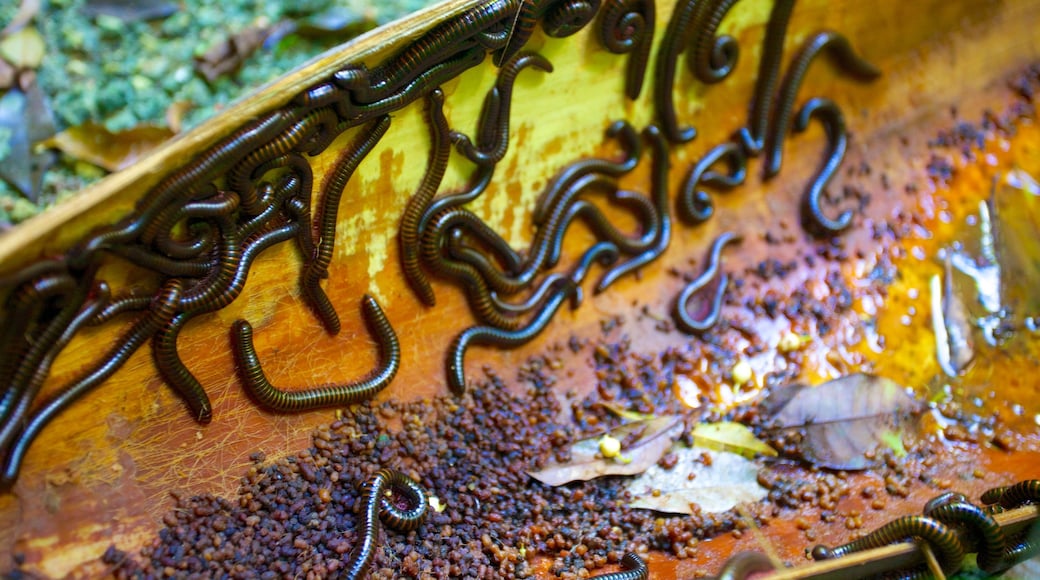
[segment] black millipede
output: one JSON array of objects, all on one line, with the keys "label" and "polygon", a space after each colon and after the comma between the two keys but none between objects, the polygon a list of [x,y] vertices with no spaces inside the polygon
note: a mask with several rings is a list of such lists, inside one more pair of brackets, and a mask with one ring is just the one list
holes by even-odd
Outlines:
[{"label": "black millipede", "polygon": [[[371,479],[363,484],[360,505],[361,518],[358,527],[357,536],[360,540],[360,546],[356,548],[342,573],[338,573],[335,577],[350,580],[360,580],[366,577],[373,560],[381,520],[388,526],[401,532],[408,532],[417,529],[425,518],[428,508],[428,500],[425,490],[417,483],[402,473],[389,469],[381,469],[373,475]],[[388,492],[398,495],[411,507],[403,510],[386,497]]]},{"label": "black millipede", "polygon": [[[832,548],[821,545],[814,547],[810,555],[816,560],[828,560],[842,557],[852,553],[880,547],[894,543],[918,539],[926,542],[933,549],[943,571],[948,574],[960,567],[964,552],[956,531],[937,520],[926,516],[904,516],[888,523],[860,539]],[[914,578],[916,572],[909,572],[902,578]]]},{"label": "black millipede", "polygon": [[508,148],[510,115],[513,89],[517,75],[525,68],[532,66],[546,72],[552,72],[553,68],[550,62],[544,57],[536,53],[520,53],[503,65],[495,86],[491,89],[488,99],[497,99],[497,106],[485,105],[483,112],[495,114],[487,116],[482,115],[479,124],[478,135],[490,135],[487,151],[475,146],[465,134],[455,131],[450,131],[451,140],[461,154],[472,162],[479,165],[493,165],[503,158]]},{"label": "black millipede", "polygon": [[351,404],[372,398],[390,383],[400,367],[401,352],[397,336],[385,314],[374,298],[366,294],[362,300],[363,317],[380,344],[380,365],[364,379],[348,383],[324,385],[299,391],[285,391],[271,384],[264,373],[253,343],[253,331],[249,322],[241,319],[233,323],[231,335],[238,370],[245,387],[252,397],[265,407],[278,412],[297,412],[332,406]]},{"label": "black millipede", "polygon": [[735,39],[728,35],[716,37],[718,29],[724,17],[738,0],[711,0],[704,9],[701,25],[694,31],[694,38],[687,53],[686,67],[703,83],[712,84],[720,82],[726,78],[736,66],[739,56],[739,48]]},{"label": "black millipede", "polygon": [[764,147],[776,84],[779,79],[784,44],[788,25],[794,4],[794,0],[775,0],[767,25],[749,116],[748,126],[738,132],[747,155],[758,155]]},{"label": "black millipede", "polygon": [[516,55],[527,42],[533,32],[538,20],[543,15],[546,8],[553,0],[519,0],[517,10],[509,31],[505,45],[502,50],[494,59],[494,65],[499,66]]},{"label": "black millipede", "polygon": [[623,157],[616,161],[595,158],[580,160],[569,165],[552,179],[544,191],[540,194],[533,211],[531,220],[534,225],[543,224],[566,191],[568,191],[575,181],[585,175],[597,173],[616,178],[628,173],[636,167],[642,155],[643,145],[639,134],[631,124],[624,120],[612,122],[606,133],[608,138],[617,138],[622,145]]},{"label": "black millipede", "polygon": [[708,312],[698,317],[691,316],[689,309],[689,303],[692,297],[718,275],[721,262],[721,253],[724,247],[732,242],[737,242],[741,240],[740,236],[731,232],[725,232],[715,239],[711,249],[707,266],[702,274],[684,287],[677,298],[674,308],[675,319],[678,327],[688,333],[698,333],[708,330],[716,324],[720,315],[722,303],[728,282],[728,275],[723,273],[720,277],[714,296],[709,303],[710,307]]},{"label": "black millipede", "polygon": [[557,0],[550,4],[544,14],[542,21],[542,27],[546,35],[555,38],[562,38],[576,33],[593,20],[600,6],[600,0]]},{"label": "black millipede", "polygon": [[1003,530],[993,517],[982,509],[968,502],[964,495],[953,493],[945,493],[928,502],[923,510],[925,515],[952,526],[962,526],[972,537],[973,551],[977,552],[977,564],[980,569],[989,574],[993,574],[1006,567],[1005,552],[1006,539]]},{"label": "black millipede", "polygon": [[586,250],[578,261],[572,268],[569,277],[574,286],[573,292],[571,296],[572,309],[577,309],[585,299],[581,284],[595,261],[606,267],[616,262],[620,255],[619,250],[615,244],[601,240]]},{"label": "black millipede", "polygon": [[566,276],[560,273],[552,273],[547,276],[531,293],[522,303],[508,303],[500,299],[495,291],[490,292],[490,299],[497,309],[514,314],[524,314],[532,310],[541,304],[546,297]]},{"label": "black millipede", "polygon": [[801,109],[794,123],[794,130],[799,133],[807,130],[810,120],[814,117],[820,120],[824,127],[828,141],[828,151],[821,167],[803,194],[801,205],[803,226],[811,233],[825,236],[841,232],[851,224],[853,215],[852,210],[845,210],[836,218],[831,218],[824,214],[820,202],[825,189],[833,176],[839,169],[847,148],[846,126],[840,109],[832,100],[821,98],[812,98]]},{"label": "black millipede", "polygon": [[211,272],[216,264],[208,258],[187,260],[183,259],[174,259],[135,245],[117,245],[108,250],[136,265],[167,276],[173,276],[193,278],[200,278]]},{"label": "black millipede", "polygon": [[630,552],[626,552],[623,556],[620,563],[623,570],[620,571],[598,575],[590,577],[599,580],[646,580],[649,576],[649,569],[643,560],[637,554]]},{"label": "black millipede", "polygon": [[448,350],[447,363],[447,377],[449,386],[456,395],[464,394],[466,386],[464,363],[467,349],[472,345],[487,345],[505,348],[514,348],[525,344],[536,337],[548,324],[564,301],[574,292],[575,286],[570,280],[563,280],[555,290],[538,313],[527,325],[515,330],[507,330],[490,326],[478,325],[466,329],[455,338]]},{"label": "black millipede", "polygon": [[1029,480],[1025,480],[1004,488],[1000,488],[999,499],[999,504],[1006,509],[1012,509],[1023,505],[1035,503],[1040,503],[1040,480],[1034,479]]},{"label": "black millipede", "polygon": [[15,480],[26,452],[43,427],[80,397],[112,376],[160,327],[168,322],[173,315],[180,296],[182,282],[175,279],[166,283],[153,302],[150,311],[142,315],[102,358],[98,364],[65,388],[31,416],[4,459],[3,470],[0,474],[0,486],[9,487]]},{"label": "black millipede", "polygon": [[673,94],[675,87],[676,73],[678,58],[688,44],[691,33],[700,30],[706,0],[681,0],[675,7],[659,46],[659,52],[655,62],[654,91],[654,101],[656,113],[664,135],[673,143],[687,143],[696,137],[697,131],[692,127],[679,128]]},{"label": "black millipede", "polygon": [[830,31],[824,31],[815,34],[805,43],[793,61],[784,78],[778,95],[777,108],[766,154],[765,173],[767,177],[776,175],[779,171],[782,163],[782,150],[791,122],[795,99],[809,67],[818,55],[825,51],[832,56],[843,71],[860,80],[872,80],[881,74],[879,70],[856,53],[846,38],[841,34]]},{"label": "black millipede", "polygon": [[[514,277],[494,272],[481,272],[492,288],[499,292],[512,294],[528,285],[534,277],[527,264],[521,264],[521,258],[503,238],[482,220],[470,211],[459,207],[446,209],[432,218],[427,228],[422,232],[421,251],[424,262],[433,270],[446,273],[441,265],[444,261],[444,250],[450,251],[453,232],[461,231],[467,233],[499,256],[510,272],[522,268],[522,273]],[[517,283],[516,278],[522,279]]]},{"label": "black millipede", "polygon": [[423,256],[429,267],[440,275],[454,279],[465,289],[470,308],[481,322],[503,329],[516,329],[522,324],[521,320],[500,312],[495,306],[490,294],[490,289],[484,277],[470,264],[446,258],[438,254],[430,258]]},{"label": "black millipede", "polygon": [[187,406],[193,419],[202,424],[208,424],[212,419],[212,406],[207,393],[198,380],[182,361],[177,349],[177,340],[183,327],[193,316],[188,313],[179,313],[154,334],[152,344],[153,359],[160,376],[174,390]]},{"label": "black millipede", "polygon": [[625,93],[629,99],[636,100],[641,92],[654,35],[655,23],[655,0],[608,0],[601,17],[598,29],[600,40],[606,49],[615,54],[624,54],[631,53],[626,70]]},{"label": "black millipede", "polygon": [[740,552],[727,560],[717,576],[708,578],[707,580],[745,580],[753,575],[766,572],[770,572],[775,570],[774,565],[766,555],[758,552]]},{"label": "black millipede", "polygon": [[668,176],[670,165],[667,144],[659,128],[655,125],[649,125],[642,134],[650,141],[652,152],[651,185],[651,197],[654,201],[657,211],[656,234],[652,246],[626,261],[616,265],[605,273],[596,284],[593,292],[599,294],[621,277],[653,261],[665,251],[670,243],[671,231],[671,221],[668,204]]},{"label": "black millipede", "polygon": [[[239,199],[236,194],[229,192],[219,192],[207,200],[191,202],[179,207],[175,212],[165,212],[144,230],[140,238],[144,244],[152,244],[170,258],[189,260],[195,258],[210,250],[214,243],[211,226],[207,221],[189,221],[186,228],[194,235],[192,240],[174,240],[173,231],[176,225],[183,220],[229,216],[238,208]],[[114,252],[119,247],[112,247]]]},{"label": "black millipede", "polygon": [[[690,223],[697,224],[704,222],[714,214],[714,204],[710,195],[697,187],[703,183],[727,191],[743,183],[746,178],[746,155],[739,145],[733,142],[726,142],[712,148],[694,165],[684,180],[676,200],[677,209],[681,218]],[[725,160],[729,169],[729,174],[720,174],[709,170],[716,164]]]},{"label": "black millipede", "polygon": [[31,368],[32,374],[20,397],[6,419],[0,421],[0,457],[18,431],[23,425],[23,418],[47,377],[54,361],[81,328],[89,323],[110,299],[110,289],[104,281],[97,283],[90,300],[67,324],[62,324],[60,335],[49,345],[46,354]]},{"label": "black millipede", "polygon": [[443,111],[444,95],[440,88],[432,90],[428,96],[427,112],[430,131],[431,147],[426,171],[415,194],[409,199],[401,219],[399,231],[399,244],[401,256],[402,269],[406,280],[422,303],[428,306],[435,306],[436,298],[430,285],[420,267],[420,221],[441,183],[448,163],[450,154],[449,127]]},{"label": "black millipede", "polygon": [[484,192],[490,183],[494,173],[494,168],[478,166],[470,179],[471,183],[462,191],[440,197],[430,203],[420,218],[417,229],[420,235],[426,230],[430,220],[446,209],[463,205],[472,201]]},{"label": "black millipede", "polygon": [[327,295],[319,284],[320,279],[326,275],[332,259],[335,241],[339,203],[346,185],[359,165],[386,133],[390,125],[390,116],[384,115],[370,125],[363,128],[360,134],[338,159],[323,189],[324,193],[314,219],[317,224],[314,239],[318,240],[313,257],[307,262],[301,277],[301,286],[305,296],[330,334],[337,334],[340,329],[339,318]]}]

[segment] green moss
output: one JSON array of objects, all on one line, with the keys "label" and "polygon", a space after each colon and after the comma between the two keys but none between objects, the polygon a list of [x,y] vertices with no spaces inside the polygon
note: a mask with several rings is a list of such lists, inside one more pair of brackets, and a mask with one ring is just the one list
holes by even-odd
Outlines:
[{"label": "green moss", "polygon": [[[89,122],[100,123],[113,132],[147,123],[165,126],[165,114],[172,102],[189,101],[195,106],[184,118],[185,128],[191,128],[212,116],[216,111],[254,89],[286,73],[346,38],[322,42],[290,36],[253,54],[236,74],[208,83],[195,71],[194,58],[236,33],[250,27],[270,25],[288,19],[305,19],[337,6],[351,10],[377,23],[384,23],[430,4],[433,0],[337,0],[291,0],[263,2],[252,0],[184,0],[179,11],[161,20],[129,22],[110,16],[87,17],[82,10],[88,0],[51,0],[44,3],[34,22],[45,39],[47,53],[37,73],[40,85],[49,98],[59,130]],[[95,181],[97,177],[76,174],[73,160],[63,160],[45,178],[39,208],[54,204]],[[0,220],[22,221],[34,211],[8,186],[0,182]],[[0,2],[0,27],[15,15],[19,2]]]}]

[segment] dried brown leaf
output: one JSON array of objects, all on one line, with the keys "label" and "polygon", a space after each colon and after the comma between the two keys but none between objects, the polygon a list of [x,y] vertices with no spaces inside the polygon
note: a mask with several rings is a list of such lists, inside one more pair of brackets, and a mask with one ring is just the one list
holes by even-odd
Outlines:
[{"label": "dried brown leaf", "polygon": [[173,103],[168,107],[165,113],[165,117],[166,123],[172,132],[176,134],[181,132],[183,127],[184,117],[190,110],[194,108],[194,103],[186,100],[181,100]]},{"label": "dried brown leaf", "polygon": [[[739,503],[758,501],[766,496],[767,490],[757,483],[758,464],[734,453],[712,451],[697,447],[688,447],[677,444],[673,450],[679,459],[674,467],[666,470],[656,465],[652,466],[638,478],[632,480],[626,487],[634,499],[629,505],[634,508],[649,509],[660,512],[693,515],[695,505],[703,512],[715,513],[729,510]],[[707,462],[700,460],[705,454],[711,459]]]},{"label": "dried brown leaf", "polygon": [[600,455],[599,448],[600,437],[585,439],[574,444],[571,449],[571,460],[565,463],[555,463],[533,472],[527,472],[530,476],[548,485],[557,486],[576,481],[584,481],[607,475],[632,475],[642,473],[657,462],[672,446],[683,430],[681,417],[668,415],[622,425],[608,434],[621,441],[637,436],[634,442],[621,450],[621,456],[614,458],[605,458]]},{"label": "dried brown leaf", "polygon": [[769,431],[784,432],[800,436],[799,451],[804,459],[820,466],[837,469],[862,469],[874,464],[864,454],[881,446],[888,447],[893,434],[902,437],[912,434],[915,415],[921,408],[920,402],[909,395],[903,387],[886,378],[863,374],[854,374],[811,387],[796,384],[780,388],[762,404],[771,416],[767,423]]},{"label": "dried brown leaf", "polygon": [[38,198],[42,185],[43,174],[54,161],[50,152],[33,152],[33,144],[54,134],[54,125],[52,113],[40,88],[33,82],[25,92],[13,87],[0,98],[0,177],[14,187],[26,198],[35,202]]},{"label": "dried brown leaf", "polygon": [[173,132],[166,128],[144,125],[116,133],[110,132],[101,125],[90,123],[80,126],[71,128],[45,141],[44,146],[58,149],[76,159],[86,161],[110,171],[117,171],[131,165],[146,154],[173,136]]},{"label": "dried brown leaf", "polygon": [[222,76],[232,74],[240,68],[246,59],[262,46],[270,31],[268,27],[250,27],[232,35],[227,39],[215,45],[201,57],[196,57],[196,68],[210,83]]}]

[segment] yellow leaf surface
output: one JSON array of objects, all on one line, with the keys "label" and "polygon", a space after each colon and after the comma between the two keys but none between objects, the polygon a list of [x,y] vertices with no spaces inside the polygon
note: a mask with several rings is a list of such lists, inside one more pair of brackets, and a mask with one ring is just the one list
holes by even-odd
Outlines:
[{"label": "yellow leaf surface", "polygon": [[174,133],[166,128],[144,125],[116,133],[110,132],[101,125],[90,123],[68,129],[43,142],[44,147],[55,148],[76,159],[89,162],[110,171],[116,171],[130,166],[153,149],[172,137]]},{"label": "yellow leaf surface", "polygon": [[756,455],[777,456],[777,451],[764,442],[756,438],[748,427],[739,423],[731,422],[723,422],[719,423],[706,423],[698,424],[692,431],[695,445],[715,450],[735,453],[750,458]]}]

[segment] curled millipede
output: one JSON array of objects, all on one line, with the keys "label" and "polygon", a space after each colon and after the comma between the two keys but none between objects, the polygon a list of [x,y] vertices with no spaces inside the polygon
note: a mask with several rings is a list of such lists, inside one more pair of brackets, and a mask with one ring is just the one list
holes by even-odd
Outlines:
[{"label": "curled millipede", "polygon": [[[358,530],[360,545],[353,553],[345,569],[339,576],[349,580],[360,580],[366,577],[373,560],[381,519],[387,526],[402,532],[408,532],[417,529],[426,516],[428,502],[425,490],[417,483],[405,475],[395,470],[382,469],[363,485],[361,504],[361,521]],[[410,507],[402,509],[386,497],[389,490],[406,501]]]},{"label": "curled millipede", "polygon": [[880,76],[880,71],[857,54],[844,36],[833,31],[823,31],[815,34],[805,43],[788,70],[782,83],[778,96],[777,109],[766,155],[765,172],[766,177],[777,175],[782,163],[782,148],[791,122],[794,103],[799,89],[810,66],[817,56],[825,51],[832,56],[843,71],[861,80],[871,80]]},{"label": "curled millipede", "polygon": [[677,143],[687,143],[696,137],[697,131],[692,127],[679,128],[675,106],[674,92],[678,59],[684,48],[689,45],[690,35],[701,28],[706,2],[702,0],[684,0],[677,3],[675,7],[659,46],[659,53],[655,61],[654,92],[654,104],[661,130],[670,142]]},{"label": "curled millipede", "polygon": [[811,119],[816,118],[823,123],[828,141],[828,153],[819,171],[803,194],[801,206],[803,224],[808,231],[817,235],[831,235],[842,231],[852,224],[852,210],[845,210],[836,218],[830,218],[824,214],[820,202],[827,185],[840,166],[847,148],[847,134],[843,115],[837,105],[829,99],[813,98],[808,101],[800,111],[795,121],[794,128],[796,132],[802,132],[806,130]]},{"label": "curled millipede", "polygon": [[400,367],[401,352],[397,336],[385,314],[373,297],[365,295],[362,300],[362,312],[366,322],[379,341],[381,354],[381,363],[369,376],[361,380],[345,384],[325,385],[300,391],[285,391],[271,384],[264,373],[253,344],[252,328],[248,321],[238,320],[233,324],[231,337],[240,375],[247,390],[264,407],[280,412],[296,412],[331,406],[351,404],[372,398],[390,383]]},{"label": "curled millipede", "polygon": [[[746,178],[746,157],[740,146],[732,142],[726,142],[711,149],[692,167],[682,186],[676,201],[679,215],[689,223],[696,224],[704,222],[714,214],[714,204],[709,194],[697,188],[702,184],[711,185],[725,192],[743,183]],[[720,174],[709,170],[720,161],[725,161],[728,166],[729,174]]]},{"label": "curled millipede", "polygon": [[631,552],[626,552],[621,559],[622,570],[616,572],[598,575],[591,577],[599,580],[646,580],[649,576],[649,569],[645,562],[637,555]]},{"label": "curled millipede", "polygon": [[474,326],[465,330],[454,339],[448,351],[447,366],[447,375],[449,386],[456,395],[464,394],[466,388],[464,364],[466,351],[472,344],[496,346],[504,348],[514,348],[525,344],[537,336],[546,327],[561,305],[574,291],[575,285],[569,279],[561,282],[545,303],[540,311],[527,325],[515,330],[506,330],[490,326]]},{"label": "curled millipede", "polygon": [[739,48],[736,40],[731,36],[727,35],[716,37],[721,21],[738,0],[712,0],[704,9],[702,25],[694,32],[695,36],[687,53],[687,67],[702,83],[711,84],[720,82],[728,76],[736,66],[739,56]]},{"label": "curled millipede", "polygon": [[599,27],[600,42],[611,52],[617,54],[631,53],[626,71],[625,92],[628,99],[637,100],[641,91],[654,35],[655,23],[655,0],[608,0],[601,17]]},{"label": "curled millipede", "polygon": [[1006,540],[1003,530],[993,517],[977,506],[970,504],[962,494],[946,493],[928,502],[923,514],[952,526],[963,526],[973,537],[973,545],[976,546],[978,567],[986,573],[993,574],[1006,568],[1005,548]]},{"label": "curled millipede", "polygon": [[708,311],[702,315],[696,317],[691,315],[689,309],[689,302],[694,295],[719,275],[719,269],[721,261],[721,253],[724,247],[730,243],[740,241],[740,236],[730,232],[726,232],[721,235],[713,242],[707,267],[701,275],[684,287],[677,298],[674,309],[675,319],[678,326],[687,333],[698,333],[708,330],[716,324],[720,315],[722,303],[729,277],[724,273],[718,277],[719,281],[713,297],[709,303],[710,307]]}]

